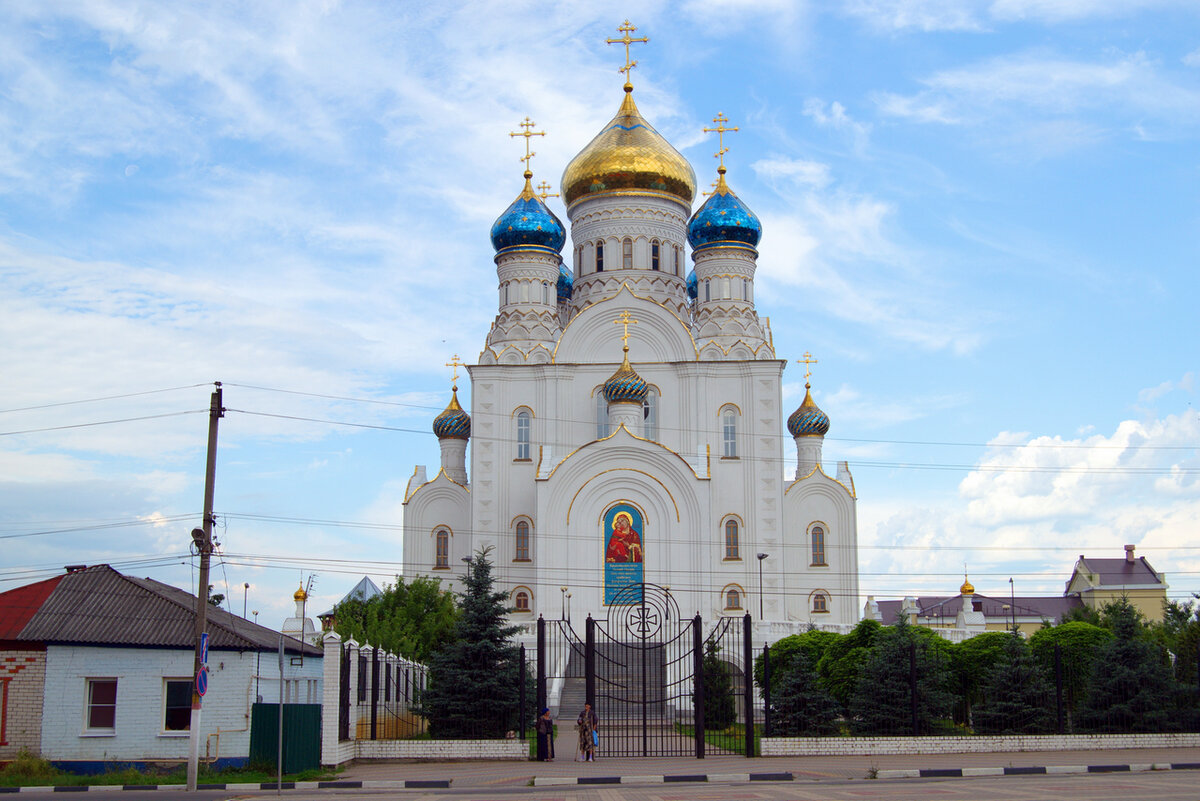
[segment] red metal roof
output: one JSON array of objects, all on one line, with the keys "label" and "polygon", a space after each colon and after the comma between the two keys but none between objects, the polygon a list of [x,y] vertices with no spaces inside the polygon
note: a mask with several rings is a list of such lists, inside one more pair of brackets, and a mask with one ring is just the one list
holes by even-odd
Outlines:
[{"label": "red metal roof", "polygon": [[53,591],[64,576],[60,575],[50,579],[16,588],[0,594],[0,640],[15,639]]}]

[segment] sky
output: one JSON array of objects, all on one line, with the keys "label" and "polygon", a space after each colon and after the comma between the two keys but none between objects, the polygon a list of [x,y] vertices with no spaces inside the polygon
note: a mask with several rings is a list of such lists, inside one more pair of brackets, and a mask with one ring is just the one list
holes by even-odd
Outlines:
[{"label": "sky", "polygon": [[739,130],[726,136],[729,185],[763,222],[756,285],[757,312],[770,318],[789,411],[803,399],[803,353],[813,353],[813,397],[832,420],[824,461],[849,461],[858,495],[860,590],[879,599],[957,592],[965,568],[980,594],[1059,595],[1078,555],[1120,557],[1127,542],[1167,576],[1172,599],[1200,592],[1200,322],[1200,6],[1192,0],[898,0],[587,3],[537,2],[52,2],[0,4],[0,533],[0,591],[59,573],[66,564],[110,563],[122,571],[194,588],[190,530],[201,523],[209,403],[214,381],[224,383],[215,494],[218,548],[211,580],[231,609],[277,627],[292,611],[291,592],[312,580],[308,615],[327,610],[366,573],[382,586],[400,570],[403,489],[416,464],[440,463],[431,421],[447,403],[452,355],[475,361],[497,309],[490,225],[522,189],[520,121],[536,121],[534,180],[551,183],[620,106],[624,48],[604,44],[627,16],[649,43],[634,46],[636,99],[645,117],[693,163],[701,187],[716,179],[712,120],[721,111]]}]

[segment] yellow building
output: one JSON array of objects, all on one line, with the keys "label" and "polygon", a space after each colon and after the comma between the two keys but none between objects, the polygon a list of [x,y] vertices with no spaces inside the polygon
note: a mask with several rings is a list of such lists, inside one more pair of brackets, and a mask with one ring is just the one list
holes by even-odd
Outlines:
[{"label": "yellow building", "polygon": [[1135,556],[1135,545],[1125,545],[1125,558],[1088,558],[1081,554],[1066,585],[1064,595],[1077,598],[1089,608],[1098,610],[1109,602],[1124,597],[1151,622],[1162,621],[1168,586],[1164,574],[1155,571],[1145,558]]}]

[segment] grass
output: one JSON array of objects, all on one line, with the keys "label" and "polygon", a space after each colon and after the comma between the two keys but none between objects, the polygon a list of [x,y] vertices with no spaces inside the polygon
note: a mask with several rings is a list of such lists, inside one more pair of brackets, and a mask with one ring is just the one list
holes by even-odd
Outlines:
[{"label": "grass", "polygon": [[[724,729],[718,730],[705,728],[705,742],[709,745],[739,754],[745,754],[745,741],[746,737],[745,724],[735,723]],[[688,737],[694,737],[695,730],[693,725],[676,723],[675,727],[678,732]],[[755,725],[753,733],[755,753],[760,753],[760,742],[762,735],[762,725]]]},{"label": "grass", "polygon": [[[15,759],[0,770],[0,787],[48,786],[125,785],[186,785],[186,765],[141,771],[125,765],[115,764],[104,773],[92,775],[78,775],[59,770],[40,757],[23,750]],[[274,782],[278,775],[267,766],[213,770],[201,764],[198,773],[198,784],[257,783]],[[283,781],[288,782],[329,780],[336,777],[336,771],[313,769],[294,774],[284,774]]]}]

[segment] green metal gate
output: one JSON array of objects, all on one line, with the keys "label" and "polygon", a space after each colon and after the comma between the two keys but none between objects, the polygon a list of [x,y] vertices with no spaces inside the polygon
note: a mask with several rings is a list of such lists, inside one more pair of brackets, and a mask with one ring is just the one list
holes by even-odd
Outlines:
[{"label": "green metal gate", "polygon": [[[321,706],[317,704],[284,704],[283,709],[283,774],[294,774],[305,770],[319,768],[321,743]],[[253,765],[276,765],[278,754],[279,705],[271,703],[255,703],[252,708],[249,762]]]}]

